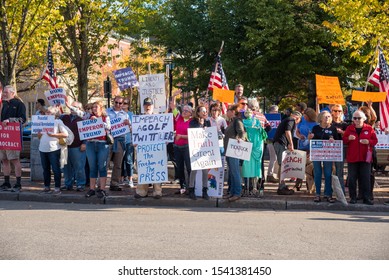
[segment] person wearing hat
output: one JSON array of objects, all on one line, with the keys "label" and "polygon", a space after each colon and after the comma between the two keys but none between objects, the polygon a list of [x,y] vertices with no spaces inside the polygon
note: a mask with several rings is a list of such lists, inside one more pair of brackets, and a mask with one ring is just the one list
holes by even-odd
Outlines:
[{"label": "person wearing hat", "polygon": [[[138,198],[143,198],[148,196],[148,192],[149,184],[138,184],[136,190],[136,192],[134,198],[140,199]],[[153,114],[154,108],[153,100],[149,97],[148,97],[144,99],[143,103],[144,115],[149,115]],[[161,183],[154,183],[153,186],[153,198],[158,199],[162,198],[162,187]]]},{"label": "person wearing hat", "polygon": [[[287,117],[282,120],[275,133],[273,140],[274,148],[276,153],[277,161],[280,167],[278,173],[278,178],[280,178],[281,165],[282,161],[282,153],[287,150],[292,151],[295,149],[293,142],[293,135],[297,124],[301,121],[302,115],[299,111],[293,111],[290,116]],[[286,185],[284,180],[280,180],[277,194],[282,195],[291,195],[294,193],[293,189],[289,189]]]}]

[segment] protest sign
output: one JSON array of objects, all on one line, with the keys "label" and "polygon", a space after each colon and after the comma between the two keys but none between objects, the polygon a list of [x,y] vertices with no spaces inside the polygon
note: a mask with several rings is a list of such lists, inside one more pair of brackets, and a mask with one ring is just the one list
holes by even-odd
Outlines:
[{"label": "protest sign", "polygon": [[111,135],[114,137],[121,136],[119,135],[124,135],[130,132],[130,130],[129,126],[123,123],[125,118],[119,117],[110,120],[111,126]]},{"label": "protest sign", "polygon": [[232,90],[227,90],[214,87],[212,91],[213,91],[213,100],[218,100],[221,102],[230,103],[234,103],[234,96],[235,92]]},{"label": "protest sign", "polygon": [[313,161],[334,161],[339,162],[343,161],[343,141],[341,140],[335,140],[332,142],[328,140],[310,140],[310,160]]},{"label": "protest sign", "polygon": [[297,178],[304,179],[305,177],[306,154],[306,152],[304,151],[297,150],[291,151],[287,150],[283,152],[282,157],[281,169],[280,178],[281,181],[285,179],[286,178]]},{"label": "protest sign", "polygon": [[138,183],[139,184],[146,184],[168,182],[167,158],[166,143],[148,143],[146,144],[139,144],[136,146],[137,156]]},{"label": "protest sign", "polygon": [[220,151],[218,140],[218,135],[216,127],[209,127],[205,128],[192,128],[188,129],[188,134],[189,150],[192,170],[198,170],[214,168],[218,168],[222,166]]},{"label": "protest sign", "polygon": [[78,130],[80,136],[80,140],[84,140],[105,136],[106,132],[104,127],[104,123],[102,119],[103,118],[98,118],[94,119],[90,119],[82,121],[77,122]]},{"label": "protest sign", "polygon": [[45,95],[47,100],[48,100],[50,106],[63,105],[65,105],[66,95],[66,93],[64,89],[62,88],[56,88],[44,92]]},{"label": "protest sign", "polygon": [[[225,157],[221,157],[222,163],[222,167],[218,168],[213,168],[208,171],[208,189],[207,194],[211,197],[215,197],[220,198],[223,196],[224,180],[224,173]],[[202,172],[197,172],[195,182],[195,195],[198,196],[202,196]]]},{"label": "protest sign", "polygon": [[21,124],[19,123],[10,122],[3,126],[1,122],[0,123],[0,150],[14,150],[21,151],[22,149],[21,128]]},{"label": "protest sign", "polygon": [[389,150],[389,134],[386,134],[382,131],[376,131],[376,133],[378,141],[377,145],[374,147],[377,149],[382,149]]},{"label": "protest sign", "polygon": [[141,112],[144,113],[143,102],[145,98],[149,97],[153,100],[154,106],[154,113],[162,113],[166,112],[167,106],[167,100],[166,96],[164,74],[155,74],[143,75],[139,76],[139,91],[141,107]]},{"label": "protest sign", "polygon": [[51,115],[34,115],[32,116],[31,127],[31,134],[38,134],[39,132],[54,133],[55,116]]},{"label": "protest sign", "polygon": [[226,156],[240,159],[249,161],[251,156],[252,147],[252,143],[243,141],[242,140],[238,142],[237,140],[233,139],[229,139],[228,144],[226,151]]},{"label": "protest sign", "polygon": [[138,144],[147,143],[174,142],[173,114],[169,113],[167,114],[162,114],[140,115],[133,115],[132,120],[132,138],[133,144]]},{"label": "protest sign", "polygon": [[271,126],[271,130],[268,133],[268,139],[273,139],[275,135],[276,130],[279,125],[281,122],[281,114],[277,113],[272,113],[274,114],[265,114],[266,119],[267,119]]},{"label": "protest sign", "polygon": [[345,105],[345,103],[342,91],[340,85],[338,77],[334,77],[318,75],[316,73],[316,88],[317,96],[319,104],[338,104]]},{"label": "protest sign", "polygon": [[131,67],[115,70],[113,72],[114,76],[120,90],[123,91],[128,88],[137,87],[139,86],[139,83]]},{"label": "protest sign", "polygon": [[363,91],[353,90],[352,93],[352,98],[350,98],[354,101],[369,102],[369,101],[374,102],[381,102],[386,100],[386,97],[387,93],[385,92],[367,92]]}]

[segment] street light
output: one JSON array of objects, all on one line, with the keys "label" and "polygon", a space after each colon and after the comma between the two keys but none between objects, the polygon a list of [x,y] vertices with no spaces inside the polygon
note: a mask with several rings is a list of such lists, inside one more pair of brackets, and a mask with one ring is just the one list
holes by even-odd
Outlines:
[{"label": "street light", "polygon": [[166,73],[169,78],[169,101],[171,100],[172,96],[172,92],[173,76],[172,71],[174,67],[174,65],[172,62],[172,55],[173,57],[172,50],[170,49],[168,49],[167,53],[166,58],[164,61],[166,65]]}]

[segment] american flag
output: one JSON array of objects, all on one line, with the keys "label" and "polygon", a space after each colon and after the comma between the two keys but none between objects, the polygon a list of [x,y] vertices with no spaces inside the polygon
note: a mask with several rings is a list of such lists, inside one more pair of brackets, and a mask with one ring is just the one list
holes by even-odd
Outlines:
[{"label": "american flag", "polygon": [[387,93],[385,101],[380,102],[380,117],[381,129],[389,128],[389,69],[383,54],[381,50],[379,50],[379,60],[376,68],[371,76],[369,77],[368,82],[379,88],[380,92],[385,92]]},{"label": "american flag", "polygon": [[219,54],[216,59],[216,65],[214,69],[215,70],[216,68],[216,72],[212,72],[208,86],[208,90],[213,90],[214,87],[229,90],[227,80],[222,67],[221,58]]},{"label": "american flag", "polygon": [[50,41],[49,41],[47,53],[47,64],[42,74],[41,80],[42,79],[43,79],[47,81],[49,85],[50,89],[58,88],[54,67],[54,65],[52,55],[51,46]]}]

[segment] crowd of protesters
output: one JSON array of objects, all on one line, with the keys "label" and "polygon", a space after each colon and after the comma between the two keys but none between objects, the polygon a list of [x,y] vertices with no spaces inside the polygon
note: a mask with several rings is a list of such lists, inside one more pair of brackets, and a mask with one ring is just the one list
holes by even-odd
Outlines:
[{"label": "crowd of protesters", "polygon": [[[310,154],[310,140],[343,141],[345,147],[343,152],[348,164],[348,176],[344,175],[344,161],[313,161],[313,177],[316,191],[314,201],[318,203],[324,200],[331,203],[335,202],[333,195],[332,177],[333,173],[339,178],[340,186],[345,195],[347,186],[351,203],[355,204],[360,198],[366,205],[373,205],[374,170],[373,166],[377,137],[375,132],[377,116],[370,102],[351,113],[351,123],[345,122],[343,106],[339,104],[330,105],[322,110],[309,108],[304,102],[298,102],[295,107],[286,109],[274,134],[270,137],[271,126],[259,106],[258,99],[244,96],[244,86],[239,84],[235,88],[234,104],[226,104],[218,101],[204,102],[195,107],[190,103],[183,105],[178,109],[172,101],[170,109],[174,116],[174,140],[171,151],[175,167],[175,176],[180,186],[178,194],[188,194],[190,199],[197,199],[195,193],[196,173],[201,173],[202,177],[201,186],[203,199],[209,199],[207,170],[191,170],[188,137],[188,128],[204,128],[213,126],[217,128],[220,152],[221,157],[225,155],[229,139],[254,143],[250,162],[226,156],[227,170],[227,192],[223,197],[231,202],[239,200],[243,194],[255,194],[259,197],[264,196],[265,181],[278,184],[277,195],[293,195],[295,190],[300,191],[304,179],[292,178],[296,183],[294,187],[288,186],[286,181],[280,179],[283,152],[298,149]],[[101,101],[84,106],[76,101],[66,105],[71,113],[61,113],[58,107],[51,106],[47,107],[43,99],[36,100],[36,115],[55,115],[54,132],[41,132],[37,135],[40,140],[39,149],[43,169],[44,185],[43,193],[52,193],[59,196],[62,191],[74,190],[85,193],[86,199],[95,195],[100,198],[107,195],[108,169],[112,160],[112,174],[108,184],[111,192],[121,191],[124,185],[136,187],[135,198],[143,198],[148,196],[150,186],[153,186],[153,197],[157,199],[162,198],[162,183],[134,184],[134,162],[136,156],[132,142],[131,132],[113,138],[112,143],[109,142],[110,120],[121,116],[124,125],[131,127],[133,113],[128,98],[116,96],[113,101],[113,106],[106,109]],[[5,190],[17,191],[21,189],[21,177],[20,152],[0,150],[0,158],[3,166],[4,182],[0,187]],[[6,86],[3,91],[3,103],[1,113],[1,122],[3,126],[10,122],[18,122],[22,124],[26,122],[26,107],[16,95],[14,87]],[[77,125],[78,121],[101,118],[106,131],[105,135],[86,140],[80,140]],[[152,98],[146,98],[142,103],[144,114],[153,114],[154,106]],[[16,181],[13,186],[10,182],[11,162],[15,168]],[[264,150],[268,150],[270,158],[266,174],[265,174]],[[268,112],[278,114],[278,105],[272,105]],[[52,172],[54,176],[54,191],[50,188]],[[324,173],[324,196],[321,197],[322,179]],[[62,172],[64,176],[64,186],[61,185]],[[71,137],[71,144],[65,141]]]}]

